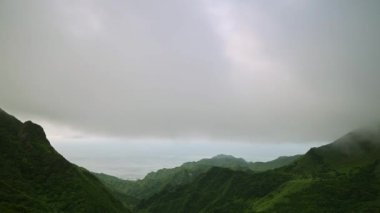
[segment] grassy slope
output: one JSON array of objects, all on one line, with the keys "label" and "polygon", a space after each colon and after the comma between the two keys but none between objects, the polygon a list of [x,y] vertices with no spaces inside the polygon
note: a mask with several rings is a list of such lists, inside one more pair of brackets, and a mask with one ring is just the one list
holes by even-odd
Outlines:
[{"label": "grassy slope", "polygon": [[[294,178],[296,185],[290,184],[290,189],[288,183],[282,188],[278,189],[278,193],[274,193],[273,199],[263,199],[263,203],[256,203],[255,210],[259,211],[278,212],[293,212],[301,209],[304,212],[376,212],[380,210],[380,168],[379,164],[380,156],[380,128],[373,128],[375,129],[356,130],[344,136],[332,143],[318,148],[313,148],[293,164],[284,168],[280,169],[281,170],[296,174]],[[306,180],[306,182],[298,182],[301,180]]]},{"label": "grassy slope", "polygon": [[151,212],[223,212],[228,209],[228,212],[240,212],[249,207],[248,201],[262,197],[268,194],[284,183],[289,180],[290,176],[277,172],[256,173],[239,171],[233,171],[228,169],[218,168],[215,167],[200,177],[190,184],[180,186],[176,188],[170,188],[146,200],[142,201],[138,207],[144,211]]},{"label": "grassy slope", "polygon": [[380,151],[379,128],[373,132],[352,132],[331,144],[317,148],[313,148],[302,157],[292,164],[275,170],[256,174],[251,174],[243,171],[211,170],[191,183],[183,186],[173,188],[163,191],[144,201],[138,206],[142,212],[276,212],[378,212],[380,208]]},{"label": "grassy slope", "polygon": [[292,163],[296,160],[300,158],[303,155],[295,155],[293,156],[283,156],[271,161],[265,162],[254,162],[249,164],[250,169],[254,171],[265,171],[282,167],[288,165]]},{"label": "grassy slope", "polygon": [[295,212],[299,211],[304,212],[377,212],[380,208],[380,202],[379,195],[380,189],[379,162],[374,162],[357,170],[355,169],[346,174],[333,175],[329,177],[325,177],[305,178],[280,171],[273,171],[256,174],[249,174],[244,172],[217,170],[211,170],[190,184],[167,190],[155,195],[149,199],[142,201],[138,207],[143,212],[153,212],[157,213],[162,212]]},{"label": "grassy slope", "polygon": [[205,173],[213,167],[229,168],[230,169],[242,171],[254,170],[261,171],[272,169],[289,164],[299,158],[299,156],[281,157],[273,161],[252,163],[248,162],[241,158],[237,158],[227,155],[219,155],[209,159],[202,159],[196,162],[191,162],[185,163],[179,167],[177,167],[170,169],[161,169],[156,172],[149,173],[143,180],[133,181],[124,180],[104,174],[98,174],[94,173],[110,190],[126,197],[130,199],[121,199],[128,206],[134,206],[136,203],[136,199],[146,199],[166,188],[176,187],[177,186],[187,184],[195,180],[199,176]]},{"label": "grassy slope", "polygon": [[380,209],[380,198],[379,194],[380,190],[380,174],[375,170],[379,170],[379,161],[374,162],[362,167],[354,172],[337,176],[314,179],[309,185],[303,189],[291,194],[286,197],[286,202],[281,203],[277,203],[268,210],[268,212],[293,212],[299,210],[306,212],[378,212]]},{"label": "grassy slope", "polygon": [[286,204],[290,201],[289,200],[288,197],[304,189],[309,186],[314,181],[311,179],[294,179],[285,183],[278,188],[267,195],[253,202],[251,210],[254,212],[262,212],[267,211],[273,209],[275,205]]}]

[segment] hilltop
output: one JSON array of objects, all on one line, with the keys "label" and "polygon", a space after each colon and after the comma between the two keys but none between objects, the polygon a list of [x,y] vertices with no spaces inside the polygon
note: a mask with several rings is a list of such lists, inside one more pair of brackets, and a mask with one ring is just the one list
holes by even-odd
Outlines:
[{"label": "hilltop", "polygon": [[42,127],[30,121],[22,122],[0,109],[0,212],[86,212],[90,213],[99,212],[110,212],[114,213],[129,212],[118,200],[114,198],[111,194],[98,179],[93,176],[90,172],[71,163],[59,154],[50,144]]}]

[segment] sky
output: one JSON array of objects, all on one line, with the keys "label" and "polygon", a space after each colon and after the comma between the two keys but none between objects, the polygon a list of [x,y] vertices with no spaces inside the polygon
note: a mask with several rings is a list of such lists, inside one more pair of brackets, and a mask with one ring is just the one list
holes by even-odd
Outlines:
[{"label": "sky", "polygon": [[[332,0],[232,1],[224,0],[165,1],[69,0],[65,1],[51,0],[0,0],[0,107],[23,120],[33,120],[43,126],[53,146],[71,161],[98,171],[102,170],[128,178],[142,177],[146,171],[204,157],[209,157],[220,152],[237,155],[248,160],[268,160],[276,156],[301,153],[313,146],[330,142],[351,130],[379,120],[380,98],[380,41],[380,1]],[[120,165],[137,160],[146,170],[135,172],[125,167],[110,171],[110,164],[115,164],[115,152],[113,147],[124,151],[122,156],[129,156]],[[106,160],[102,160],[94,154],[78,151],[95,148],[103,151]],[[157,151],[147,153],[145,146]],[[104,165],[101,169],[90,165]],[[146,158],[153,160],[141,163]],[[158,165],[153,167],[151,161]]]}]

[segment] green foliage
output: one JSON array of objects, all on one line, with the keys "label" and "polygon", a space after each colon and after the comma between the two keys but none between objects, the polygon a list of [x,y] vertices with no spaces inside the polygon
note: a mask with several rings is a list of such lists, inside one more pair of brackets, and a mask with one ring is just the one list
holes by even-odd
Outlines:
[{"label": "green foliage", "polygon": [[275,190],[263,197],[257,200],[252,203],[252,209],[250,209],[254,212],[262,212],[270,210],[270,209],[273,210],[275,205],[287,203],[289,202],[288,196],[289,196],[308,187],[313,181],[312,179],[294,179],[289,181],[288,181]]},{"label": "green foliage", "polygon": [[275,210],[281,210],[281,212],[294,212],[301,209],[305,212],[378,212],[380,209],[380,199],[379,195],[380,183],[380,176],[374,172],[379,165],[378,161],[373,163],[344,175],[336,176],[328,178],[317,179],[310,184],[310,186],[296,192],[287,197],[287,202],[279,203],[273,207],[271,212]]},{"label": "green foliage", "polygon": [[250,163],[249,168],[254,171],[265,171],[282,167],[288,165],[292,163],[296,160],[300,158],[303,155],[295,155],[293,156],[281,156],[274,160],[266,162],[256,162]]},{"label": "green foliage", "polygon": [[341,212],[380,212],[380,130],[378,129],[373,132],[357,132],[351,133],[332,143],[318,148],[313,148],[290,165],[260,173],[254,173],[247,171],[237,171],[215,168],[208,171],[189,183],[173,187],[168,187],[149,198],[141,201],[137,209],[141,212],[230,212]]},{"label": "green foliage", "polygon": [[208,159],[202,159],[196,162],[188,162],[178,167],[170,169],[161,169],[156,172],[151,172],[143,180],[132,181],[124,180],[104,174],[98,174],[94,173],[110,190],[129,197],[128,201],[122,200],[128,206],[132,207],[136,203],[136,199],[146,199],[163,190],[166,188],[170,188],[190,183],[213,167],[217,167],[226,168],[237,171],[263,171],[280,167],[280,166],[287,165],[296,160],[300,156],[282,157],[275,160],[267,162],[260,162],[254,163],[248,162],[241,158],[236,158],[229,155],[219,155]]},{"label": "green foliage", "polygon": [[103,212],[128,212],[119,201],[115,199],[96,177],[86,170],[78,167],[70,163],[55,151],[46,138],[44,131],[41,127],[29,121],[23,123],[1,110],[0,112],[0,212],[86,212],[90,213]]},{"label": "green foliage", "polygon": [[239,171],[234,171],[227,169],[214,167],[191,183],[173,188],[168,188],[146,200],[143,200],[138,207],[139,208],[149,212],[236,212],[240,212],[249,207],[249,201],[253,199],[257,199],[268,194],[284,183],[289,180],[290,176],[286,174],[271,171],[264,173],[258,173]]},{"label": "green foliage", "polygon": [[93,173],[108,189],[116,199],[117,199],[123,203],[123,205],[129,209],[133,209],[138,203],[140,200],[136,198],[125,193],[126,190],[128,190],[130,185],[128,183],[133,181],[124,180],[116,177],[101,173]]}]

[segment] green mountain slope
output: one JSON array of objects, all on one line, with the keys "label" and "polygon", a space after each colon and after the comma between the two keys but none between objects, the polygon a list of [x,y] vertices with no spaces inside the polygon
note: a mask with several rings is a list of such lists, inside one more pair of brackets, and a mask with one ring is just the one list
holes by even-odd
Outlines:
[{"label": "green mountain slope", "polygon": [[265,171],[282,167],[290,164],[294,162],[294,161],[298,159],[303,155],[295,155],[293,156],[281,156],[274,160],[266,162],[254,162],[249,164],[250,169],[254,171]]},{"label": "green mountain slope", "polygon": [[287,181],[292,177],[287,174],[282,174],[274,171],[270,171],[263,173],[258,173],[239,171],[235,171],[228,169],[214,167],[206,173],[200,176],[190,184],[182,185],[176,188],[168,188],[146,200],[143,200],[139,205],[140,212],[174,212],[178,213],[183,212],[242,212],[251,206],[248,201],[258,199],[266,195]]},{"label": "green mountain slope", "polygon": [[113,197],[98,179],[85,169],[77,167],[66,160],[58,153],[56,152],[47,139],[42,127],[29,121],[23,123],[0,109],[0,212],[96,212],[129,212],[120,202]]},{"label": "green mountain slope", "polygon": [[311,164],[313,169],[340,170],[338,171],[349,169],[356,166],[363,166],[379,158],[380,148],[380,131],[379,127],[370,127],[372,128],[357,130],[349,133],[330,144],[316,148],[313,148],[297,162],[295,170],[303,170],[303,172],[309,171],[310,166]]},{"label": "green mountain slope", "polygon": [[332,175],[328,177],[313,179],[300,190],[290,193],[279,202],[270,202],[271,204],[265,210],[268,212],[294,212],[298,210],[302,210],[302,212],[330,212],[332,213],[339,212],[343,213],[348,212],[380,212],[380,165],[379,161],[375,161],[372,163],[352,170],[347,174]]},{"label": "green mountain slope", "polygon": [[131,199],[121,201],[126,202],[132,207],[137,201],[131,198],[145,199],[167,188],[173,187],[189,183],[196,179],[199,176],[205,173],[213,167],[229,168],[236,171],[248,171],[253,170],[262,171],[276,168],[283,165],[287,165],[296,160],[300,156],[282,157],[275,160],[267,162],[262,162],[254,163],[248,162],[241,158],[237,158],[230,155],[225,155],[221,154],[212,158],[204,159],[194,162],[188,162],[178,167],[167,169],[161,169],[155,172],[151,172],[143,180],[132,181],[124,180],[104,174],[98,174],[94,173],[111,191],[123,194]]},{"label": "green mountain slope", "polygon": [[241,212],[380,212],[380,158],[379,139],[380,131],[379,127],[368,130],[354,131],[332,143],[318,148],[313,148],[304,155],[291,164],[277,169],[259,173],[255,173],[244,171],[235,171],[223,169],[212,169],[201,175],[190,183],[172,188],[167,188],[151,197],[140,202],[137,208],[140,212]]}]

